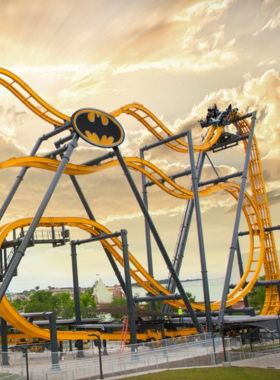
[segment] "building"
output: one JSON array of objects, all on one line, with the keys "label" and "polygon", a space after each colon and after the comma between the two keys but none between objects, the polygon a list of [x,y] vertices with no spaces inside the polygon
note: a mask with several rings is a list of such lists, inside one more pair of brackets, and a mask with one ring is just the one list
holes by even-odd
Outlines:
[{"label": "building", "polygon": [[122,290],[120,286],[121,285],[115,285],[112,287],[106,287],[101,278],[100,278],[97,284],[94,289],[94,293],[93,293],[97,307],[101,309],[104,308],[108,307],[108,305],[112,302],[113,298],[113,296],[120,298],[125,297],[125,295]]}]

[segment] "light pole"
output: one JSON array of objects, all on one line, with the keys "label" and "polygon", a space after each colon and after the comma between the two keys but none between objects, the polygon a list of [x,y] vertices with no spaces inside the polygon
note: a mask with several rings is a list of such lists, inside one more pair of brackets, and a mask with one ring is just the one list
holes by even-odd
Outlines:
[{"label": "light pole", "polygon": [[[101,343],[100,336],[96,334],[93,333],[89,335],[96,336],[98,339],[98,347],[99,357],[100,373],[100,379],[104,379],[103,374],[102,367],[101,352]],[[28,378],[27,380],[29,380]]]}]

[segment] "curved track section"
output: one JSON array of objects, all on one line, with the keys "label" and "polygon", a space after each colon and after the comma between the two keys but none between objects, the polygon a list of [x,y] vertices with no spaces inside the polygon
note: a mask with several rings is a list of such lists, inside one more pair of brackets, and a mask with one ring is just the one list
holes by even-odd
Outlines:
[{"label": "curved track section", "polygon": [[17,76],[11,72],[3,68],[0,68],[0,84],[4,86],[8,90],[12,93],[25,105],[33,112],[38,116],[49,123],[60,126],[66,121],[70,121],[70,117],[58,111],[51,106],[47,103],[37,94],[23,81]]},{"label": "curved track section", "polygon": [[[249,168],[249,177],[253,200],[260,214],[263,228],[273,227],[272,226],[269,208],[263,175],[259,151],[256,137],[254,136],[251,152]],[[280,276],[278,259],[273,232],[265,232],[265,248],[264,269],[266,280],[273,280],[280,279]],[[271,286],[266,288],[266,297],[264,307],[262,311],[262,315],[277,315],[280,307],[279,300],[278,291],[276,286]],[[248,134],[250,130],[250,127],[246,119],[239,122],[237,127],[241,134],[242,135]],[[245,152],[247,147],[247,140],[243,140]]]},{"label": "curved track section", "polygon": [[[257,253],[251,246],[251,259],[248,263],[244,274],[244,278],[233,291],[229,294],[228,299],[227,306],[234,304],[246,294],[252,287],[257,278],[263,262],[264,254],[263,234],[259,235],[262,243],[260,249]],[[38,327],[31,324],[24,318],[11,306],[6,297],[4,297],[0,305],[0,313],[3,318],[13,326],[19,330],[32,337],[38,337],[44,339],[49,339],[49,330],[43,330]],[[38,227],[42,227],[61,226],[63,223],[68,226],[82,229],[92,235],[96,236],[103,232],[107,235],[111,233],[107,228],[98,223],[88,219],[80,218],[42,218],[39,223]],[[137,283],[147,291],[157,295],[161,292],[165,294],[171,294],[148,274],[148,272],[144,269],[131,253],[129,253],[131,269],[131,275]],[[243,211],[247,220],[251,238],[253,240],[254,234],[261,226],[261,221],[256,209],[252,220],[252,211],[254,208],[251,198],[246,193]],[[118,263],[123,266],[122,249],[122,243],[117,237],[105,240],[101,240],[101,244],[107,249]],[[11,231],[18,228],[23,228],[31,224],[33,218],[29,218],[6,224],[0,228],[0,245]],[[92,332],[62,332],[58,331],[58,340],[75,339],[84,339]],[[243,289],[242,287],[246,280],[246,274],[254,270],[254,279]],[[232,185],[230,191],[234,197],[238,198],[238,186]],[[176,307],[184,304],[180,301],[168,302]],[[220,303],[216,303],[211,305],[213,310],[217,310]],[[203,305],[197,304],[192,304],[194,308],[203,309]],[[254,218],[254,230],[252,227],[252,221]],[[255,262],[259,263],[254,267]]]},{"label": "curved track section", "polygon": [[[260,266],[264,263],[265,274],[267,279],[280,279],[279,266],[273,233],[264,233],[263,227],[271,227],[271,222],[256,137],[254,139],[249,168],[249,174],[253,199],[246,193],[244,200],[243,211],[247,220],[250,233],[250,257],[243,276],[238,285],[228,296],[228,307],[244,296],[251,289],[259,274]],[[7,70],[0,68],[0,83],[10,91],[34,113],[49,123],[60,126],[71,118],[50,106],[17,76]],[[185,199],[193,197],[191,191],[185,189],[178,185],[152,164],[138,158],[126,158],[127,165],[133,170],[139,171],[169,194],[176,197]],[[111,113],[115,117],[124,114],[132,116],[140,122],[159,140],[174,135],[160,120],[142,105],[137,103],[131,103]],[[56,171],[60,161],[35,157],[6,160],[1,165],[1,169],[18,166],[36,167],[42,169]],[[97,167],[90,167],[68,164],[64,174],[78,175],[87,174],[118,165],[118,162],[113,160]],[[263,314],[277,314],[279,309],[279,300],[276,287],[268,287],[266,295],[266,300]],[[202,144],[194,146],[195,151],[204,151],[215,144],[223,131],[223,127],[210,127]],[[226,190],[237,199],[239,190],[237,185],[228,183],[220,185],[211,186],[199,192],[201,196],[209,194],[220,189]],[[188,144],[180,138],[165,145],[176,151],[184,153],[188,153]],[[249,133],[250,125],[244,119],[235,126],[243,135]],[[246,288],[242,288],[250,274],[251,278]],[[211,305],[213,310],[218,308],[219,302]],[[244,146],[246,151],[247,143],[244,139]],[[160,285],[153,284],[158,290]],[[160,180],[164,178],[165,184]]]},{"label": "curved track section", "polygon": [[[111,112],[112,116],[117,117],[123,113],[133,116],[135,118],[145,126],[158,140],[162,140],[169,137],[174,135],[159,119],[146,108],[142,105],[138,103],[131,103],[115,111]],[[208,129],[208,131],[203,141],[200,145],[194,145],[194,150],[195,152],[208,150],[210,147],[216,143],[222,132],[224,127],[213,127],[213,126]],[[165,145],[174,150],[183,153],[188,153],[188,143],[181,139],[177,139],[167,143]]]}]

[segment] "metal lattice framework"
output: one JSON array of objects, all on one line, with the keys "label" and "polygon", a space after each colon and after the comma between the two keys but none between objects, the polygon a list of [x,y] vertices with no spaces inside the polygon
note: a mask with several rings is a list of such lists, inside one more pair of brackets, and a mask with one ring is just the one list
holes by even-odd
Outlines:
[{"label": "metal lattice framework", "polygon": [[[242,210],[247,222],[250,238],[250,249],[248,262],[243,275],[236,287],[230,293],[227,298],[227,306],[231,306],[244,297],[253,287],[258,278],[261,268],[264,267],[266,278],[270,280],[280,279],[278,260],[274,239],[273,232],[265,232],[264,228],[271,227],[271,221],[259,153],[256,138],[254,137],[249,166],[249,174],[252,196],[245,192]],[[64,125],[65,121],[70,121],[70,117],[58,111],[49,105],[19,78],[12,73],[4,69],[0,69],[0,84],[10,91],[34,113],[49,123],[58,126]],[[125,158],[127,166],[132,170],[142,173],[151,181],[167,193],[175,197],[183,199],[193,199],[193,192],[179,185],[154,165],[146,160],[135,157]],[[161,121],[142,105],[137,103],[131,103],[111,113],[115,118],[124,113],[134,117],[146,127],[159,141],[174,135]],[[38,328],[28,322],[16,312],[5,297],[0,305],[0,314],[12,325],[30,336],[34,336],[49,340],[49,332]],[[37,226],[60,226],[64,224],[84,230],[95,236],[103,232],[110,235],[110,232],[106,228],[98,223],[88,219],[78,218],[42,218]],[[13,167],[32,167],[56,172],[61,160],[34,156],[19,158],[12,158],[0,164],[1,170]],[[150,293],[155,295],[160,293],[171,294],[156,281],[130,253],[131,275],[137,283]],[[97,166],[76,165],[71,163],[67,164],[64,173],[73,176],[90,174],[116,166],[120,163],[114,159]],[[265,305],[262,314],[269,315],[277,314],[279,310],[279,297],[275,286],[267,287]],[[227,182],[206,187],[199,192],[199,196],[205,196],[217,191],[226,191],[238,200],[240,187],[236,184]],[[211,126],[208,131],[204,141],[199,145],[194,146],[194,152],[206,151],[217,142],[224,128]],[[118,263],[123,265],[121,241],[116,237],[109,240],[101,240],[102,245],[107,249]],[[0,246],[10,231],[30,225],[33,219],[23,219],[0,227]],[[170,148],[181,153],[188,153],[188,144],[179,138],[165,144]],[[88,332],[58,332],[58,339],[84,339]],[[250,125],[245,119],[235,124],[242,136],[250,133]],[[165,301],[176,307],[183,305],[182,301]],[[211,303],[211,310],[219,310],[220,302]],[[205,310],[205,305],[192,304],[193,308]],[[247,141],[243,140],[245,150],[246,152]]]}]

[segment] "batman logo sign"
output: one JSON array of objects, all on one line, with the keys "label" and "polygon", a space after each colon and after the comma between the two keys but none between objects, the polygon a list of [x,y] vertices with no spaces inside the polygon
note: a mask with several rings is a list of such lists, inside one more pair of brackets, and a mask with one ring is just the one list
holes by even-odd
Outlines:
[{"label": "batman logo sign", "polygon": [[124,139],[124,131],[120,123],[113,117],[111,115],[99,110],[95,109],[87,108],[89,109],[82,109],[75,112],[72,116],[72,124],[75,130],[83,139],[91,144],[99,147],[108,148],[116,147],[122,143]]}]

